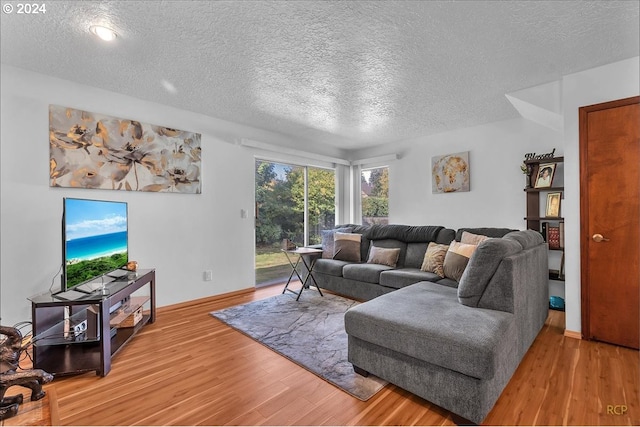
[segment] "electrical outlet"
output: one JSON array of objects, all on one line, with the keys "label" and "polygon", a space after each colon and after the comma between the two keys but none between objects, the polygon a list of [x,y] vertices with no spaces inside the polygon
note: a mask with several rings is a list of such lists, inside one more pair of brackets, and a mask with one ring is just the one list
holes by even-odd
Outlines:
[{"label": "electrical outlet", "polygon": [[78,323],[73,326],[74,335],[77,336],[83,333],[87,330],[87,320],[84,320]]},{"label": "electrical outlet", "polygon": [[203,275],[204,279],[204,281],[212,281],[212,270],[205,270]]}]

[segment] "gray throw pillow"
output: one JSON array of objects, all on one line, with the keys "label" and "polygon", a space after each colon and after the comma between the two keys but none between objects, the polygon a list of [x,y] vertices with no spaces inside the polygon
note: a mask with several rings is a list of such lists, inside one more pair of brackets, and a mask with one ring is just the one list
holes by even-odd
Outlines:
[{"label": "gray throw pillow", "polygon": [[336,232],[351,233],[353,228],[347,227],[338,228],[329,230],[325,230],[321,231],[322,241],[322,248],[323,252],[321,257],[330,259],[333,258],[334,252],[334,236]]},{"label": "gray throw pillow", "polygon": [[395,268],[397,263],[400,252],[400,248],[385,248],[374,246],[372,246],[370,252],[369,257],[366,263],[379,264],[386,265],[390,267]]},{"label": "gray throw pillow", "polygon": [[351,262],[360,262],[361,260],[360,251],[361,235],[356,233],[348,233],[334,232],[334,252],[333,259]]}]

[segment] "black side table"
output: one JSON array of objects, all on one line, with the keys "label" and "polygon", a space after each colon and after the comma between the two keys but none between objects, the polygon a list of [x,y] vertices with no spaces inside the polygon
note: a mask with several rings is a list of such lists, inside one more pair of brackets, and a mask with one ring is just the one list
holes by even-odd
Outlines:
[{"label": "black side table", "polygon": [[[287,258],[292,268],[291,273],[283,290],[283,294],[287,291],[291,292],[297,295],[296,301],[298,301],[303,290],[309,287],[308,281],[311,279],[321,296],[323,296],[321,290],[313,276],[313,268],[317,259],[321,256],[323,251],[320,249],[302,247],[290,250],[282,249]],[[302,284],[301,289],[297,292],[288,288],[294,274],[296,275]],[[304,279],[299,275],[297,268],[301,261],[306,268],[307,273]],[[308,263],[305,257],[309,257],[310,261]]]}]

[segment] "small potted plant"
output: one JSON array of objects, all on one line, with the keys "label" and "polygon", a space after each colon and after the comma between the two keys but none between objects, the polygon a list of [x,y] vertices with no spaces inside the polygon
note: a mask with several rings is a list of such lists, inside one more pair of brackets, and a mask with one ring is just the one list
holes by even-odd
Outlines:
[{"label": "small potted plant", "polygon": [[526,163],[526,161],[523,161],[520,167],[521,168],[521,172],[525,175],[525,188],[531,188],[531,182],[530,178],[532,173],[532,166]]}]

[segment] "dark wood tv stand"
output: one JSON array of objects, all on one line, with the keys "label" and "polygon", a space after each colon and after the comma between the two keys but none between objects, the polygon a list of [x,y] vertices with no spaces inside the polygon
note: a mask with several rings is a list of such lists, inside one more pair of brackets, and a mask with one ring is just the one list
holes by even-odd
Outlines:
[{"label": "dark wood tv stand", "polygon": [[[155,322],[156,309],[155,296],[155,269],[139,269],[107,284],[105,295],[99,290],[91,294],[70,300],[61,299],[54,294],[48,293],[31,297],[33,333],[32,345],[33,355],[33,366],[55,375],[66,375],[95,371],[97,375],[106,376],[111,369],[111,358],[146,324]],[[80,325],[79,329],[86,328],[84,332],[75,334],[74,325]],[[127,311],[137,313],[136,322],[132,321],[134,313],[129,316]],[[127,319],[120,324],[114,324],[114,319]],[[112,313],[113,309],[121,302],[122,307]]]}]

